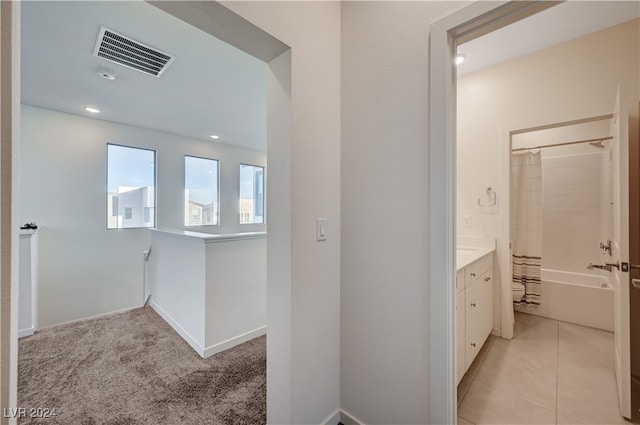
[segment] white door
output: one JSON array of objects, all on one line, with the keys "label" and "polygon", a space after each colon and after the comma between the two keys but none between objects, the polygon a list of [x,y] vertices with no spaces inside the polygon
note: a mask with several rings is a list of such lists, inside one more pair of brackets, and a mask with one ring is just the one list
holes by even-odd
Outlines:
[{"label": "white door", "polygon": [[[613,177],[613,258],[619,260],[620,264],[629,262],[629,193],[628,116],[625,92],[619,86],[612,121],[612,134],[614,138],[612,143]],[[612,278],[615,291],[615,369],[622,417],[631,418],[631,380],[630,357],[630,322],[629,299],[629,272],[613,268]]]}]

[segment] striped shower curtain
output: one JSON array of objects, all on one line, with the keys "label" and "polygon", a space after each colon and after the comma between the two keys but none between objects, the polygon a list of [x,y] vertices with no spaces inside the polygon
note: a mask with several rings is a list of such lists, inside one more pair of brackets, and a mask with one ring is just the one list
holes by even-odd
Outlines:
[{"label": "striped shower curtain", "polygon": [[524,284],[525,294],[520,301],[513,301],[517,310],[526,310],[537,309],[540,304],[540,285],[542,240],[542,178],[541,155],[539,151],[535,153],[528,152],[524,153],[512,154],[511,216],[512,267],[513,285]]}]

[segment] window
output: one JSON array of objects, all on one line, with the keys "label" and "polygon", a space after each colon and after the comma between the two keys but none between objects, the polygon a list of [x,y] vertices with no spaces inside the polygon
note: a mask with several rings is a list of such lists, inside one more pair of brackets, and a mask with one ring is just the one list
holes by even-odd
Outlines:
[{"label": "window", "polygon": [[151,220],[153,208],[149,207],[144,207],[144,219],[142,219],[146,222],[150,222]]},{"label": "window", "polygon": [[219,225],[219,205],[218,160],[209,159],[189,156],[185,156],[185,226],[215,225]]},{"label": "window", "polygon": [[240,203],[239,208],[241,224],[255,224],[264,223],[264,167],[240,164]]},{"label": "window", "polygon": [[155,227],[155,151],[112,144],[107,144],[107,229]]}]

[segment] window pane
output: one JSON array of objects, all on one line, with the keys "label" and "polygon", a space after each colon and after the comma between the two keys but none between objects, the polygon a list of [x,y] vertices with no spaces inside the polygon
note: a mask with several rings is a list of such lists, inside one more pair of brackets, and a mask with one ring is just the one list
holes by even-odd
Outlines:
[{"label": "window pane", "polygon": [[240,224],[264,223],[264,167],[241,164],[240,167]]},{"label": "window pane", "polygon": [[218,160],[185,156],[185,226],[214,225],[219,225],[218,167]]},{"label": "window pane", "polygon": [[150,227],[155,227],[155,151],[151,150],[108,144],[107,151],[107,229]]}]

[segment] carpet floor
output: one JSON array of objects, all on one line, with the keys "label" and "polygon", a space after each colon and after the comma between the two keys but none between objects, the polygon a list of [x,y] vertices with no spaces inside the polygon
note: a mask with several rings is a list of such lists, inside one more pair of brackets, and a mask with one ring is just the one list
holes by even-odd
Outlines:
[{"label": "carpet floor", "polygon": [[[127,312],[45,329],[32,336],[19,339],[18,406],[25,409],[26,418],[19,419],[18,424],[111,425],[208,424],[240,425],[266,424],[266,337],[260,337],[203,360],[168,324],[149,307]],[[51,412],[54,408],[56,416],[44,417],[47,410]]]}]

